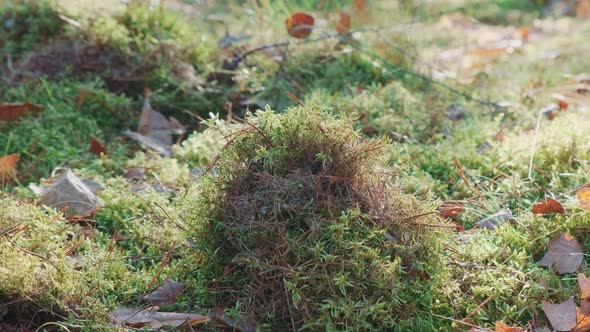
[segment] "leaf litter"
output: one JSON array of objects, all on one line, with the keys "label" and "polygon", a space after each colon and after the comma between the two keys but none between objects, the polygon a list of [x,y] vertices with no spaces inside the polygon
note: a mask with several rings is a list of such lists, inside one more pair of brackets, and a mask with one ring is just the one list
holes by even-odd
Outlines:
[{"label": "leaf litter", "polygon": [[144,301],[157,306],[165,305],[175,303],[176,299],[183,289],[183,284],[169,279],[166,279],[162,285],[152,292],[142,297]]},{"label": "leaf litter", "polygon": [[158,306],[153,306],[142,309],[131,309],[133,308],[122,307],[114,311],[111,315],[112,318],[115,323],[121,325],[134,328],[150,328],[154,330],[164,327],[180,328],[182,325],[193,326],[207,322],[211,319],[207,316],[199,314],[171,312],[160,312]]},{"label": "leaf litter", "polygon": [[559,274],[570,273],[577,272],[583,261],[583,251],[577,240],[571,235],[567,233],[563,233],[557,238],[551,241],[547,252],[539,262],[539,265],[551,267]]},{"label": "leaf litter", "polygon": [[80,178],[69,169],[63,169],[60,174],[50,180],[49,184],[43,186],[37,189],[40,196],[39,200],[39,204],[62,211],[68,219],[83,218],[89,215],[103,205],[102,200],[97,196],[97,192],[104,187],[93,180],[84,180]]},{"label": "leaf litter", "polygon": [[173,144],[172,134],[181,135],[185,133],[186,129],[178,120],[172,117],[166,118],[163,114],[152,109],[150,99],[152,94],[151,90],[146,88],[145,90],[144,105],[143,105],[137,132],[126,130],[123,134],[139,143],[163,156],[167,157],[172,154],[171,147]]}]

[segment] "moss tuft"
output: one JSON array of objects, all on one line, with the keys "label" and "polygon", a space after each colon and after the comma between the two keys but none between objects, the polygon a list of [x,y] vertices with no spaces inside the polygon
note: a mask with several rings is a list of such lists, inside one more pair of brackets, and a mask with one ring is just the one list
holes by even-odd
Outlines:
[{"label": "moss tuft", "polygon": [[[201,272],[216,304],[226,307],[238,307],[245,317],[268,325],[274,329],[345,329],[348,325],[360,329],[371,329],[403,322],[411,328],[424,323],[417,315],[429,306],[428,273],[433,264],[428,257],[439,248],[432,232],[418,227],[417,223],[438,224],[436,217],[426,216],[418,220],[412,217],[426,211],[428,205],[400,192],[392,187],[389,171],[378,167],[380,154],[387,146],[386,140],[362,139],[353,128],[351,119],[331,117],[312,107],[291,109],[281,116],[267,110],[247,119],[247,125],[235,133],[231,141],[222,152],[217,163],[219,174],[205,178],[199,200],[200,209],[193,221],[196,240],[208,253],[206,268]],[[416,295],[425,300],[416,302]]]}]

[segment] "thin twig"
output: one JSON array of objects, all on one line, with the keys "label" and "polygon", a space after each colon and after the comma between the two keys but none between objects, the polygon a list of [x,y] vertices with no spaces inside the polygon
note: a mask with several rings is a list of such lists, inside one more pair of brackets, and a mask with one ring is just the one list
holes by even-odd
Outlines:
[{"label": "thin twig", "polygon": [[481,303],[469,314],[462,320],[465,321],[469,319],[491,300],[496,295],[494,294],[493,294],[489,296]]},{"label": "thin twig", "polygon": [[459,174],[461,178],[467,187],[472,190],[475,194],[479,196],[483,203],[487,205],[487,201],[485,197],[478,188],[472,185],[471,184],[465,173],[459,160],[456,156],[455,158],[455,164],[457,171]]},{"label": "thin twig", "polygon": [[62,277],[63,275],[63,274],[61,270],[52,262],[47,258],[41,255],[28,250],[17,245],[16,243],[9,239],[7,239],[13,246],[27,254],[37,257],[53,266]]}]

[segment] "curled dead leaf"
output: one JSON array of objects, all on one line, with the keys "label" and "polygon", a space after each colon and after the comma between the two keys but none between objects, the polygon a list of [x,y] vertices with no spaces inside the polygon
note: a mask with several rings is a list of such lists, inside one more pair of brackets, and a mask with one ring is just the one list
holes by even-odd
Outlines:
[{"label": "curled dead leaf", "polygon": [[0,159],[0,180],[3,182],[14,175],[14,171],[18,162],[20,159],[20,155],[18,154],[8,154],[10,155],[1,156]]},{"label": "curled dead leaf", "polygon": [[550,197],[548,197],[542,202],[538,203],[533,206],[532,211],[533,214],[549,214],[556,213],[561,214],[565,213],[565,211],[562,204],[558,201]]},{"label": "curled dead leaf", "polygon": [[152,109],[150,102],[150,99],[152,94],[151,90],[145,88],[145,97],[138,127],[139,134],[149,137],[161,143],[161,145],[168,146],[173,145],[172,134],[182,135],[186,129],[178,120],[172,117],[166,118],[163,114]]},{"label": "curled dead leaf", "polygon": [[547,252],[539,262],[540,265],[552,267],[556,272],[560,274],[576,272],[582,263],[583,261],[583,252],[581,247],[577,240],[571,235],[567,233],[562,233],[560,237],[553,240],[549,243],[548,250]]},{"label": "curled dead leaf", "polygon": [[465,208],[463,203],[459,201],[448,201],[444,202],[439,206],[438,211],[441,217],[446,219],[449,218],[453,218],[465,211]]},{"label": "curled dead leaf", "polygon": [[43,106],[26,102],[24,103],[8,103],[0,104],[0,121],[14,121],[25,115],[29,113],[36,112],[40,112],[43,108]]},{"label": "curled dead leaf", "polygon": [[542,301],[542,308],[544,312],[555,331],[569,331],[576,327],[577,319],[577,309],[573,297],[568,298],[570,299],[558,304],[552,304],[546,301]]},{"label": "curled dead leaf", "polygon": [[346,33],[350,31],[351,27],[351,16],[347,13],[343,11],[342,11],[340,12],[339,13],[339,19],[338,23],[336,27],[336,31],[340,33]]},{"label": "curled dead leaf", "polygon": [[308,37],[311,33],[314,25],[314,19],[311,15],[304,12],[296,12],[289,17],[285,20],[285,24],[289,35],[299,39],[304,39]]},{"label": "curled dead leaf", "polygon": [[108,154],[106,149],[104,145],[102,144],[98,138],[94,137],[90,137],[89,142],[90,142],[90,146],[89,151],[90,152],[100,157],[102,154],[106,155]]}]

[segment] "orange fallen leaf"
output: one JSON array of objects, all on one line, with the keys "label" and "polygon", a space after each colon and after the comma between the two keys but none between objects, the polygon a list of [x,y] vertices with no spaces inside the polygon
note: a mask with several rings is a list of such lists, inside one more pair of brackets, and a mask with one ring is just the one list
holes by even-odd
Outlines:
[{"label": "orange fallen leaf", "polygon": [[498,47],[500,48],[482,49],[477,49],[471,52],[472,55],[485,57],[490,56],[494,56],[508,52],[508,48],[504,47]]},{"label": "orange fallen leaf", "polygon": [[90,140],[90,145],[89,152],[90,152],[100,157],[102,154],[106,155],[108,154],[106,149],[99,139],[95,137],[90,137],[89,142]]},{"label": "orange fallen leaf", "polygon": [[314,20],[313,16],[303,12],[298,12],[293,14],[285,20],[285,24],[289,35],[299,39],[304,39],[308,37],[311,33],[314,25]]},{"label": "orange fallen leaf", "polygon": [[[580,309],[582,313],[586,315],[590,315],[590,278],[585,276],[583,273],[579,273],[578,276],[578,281],[581,292],[581,304],[579,309]],[[589,320],[590,323],[590,317],[588,320]]]},{"label": "orange fallen leaf", "polygon": [[560,111],[564,111],[568,109],[569,105],[569,104],[567,101],[565,96],[557,94],[554,94],[553,97],[555,101],[558,106]]},{"label": "orange fallen leaf", "polygon": [[38,112],[42,110],[43,106],[26,102],[24,103],[8,103],[0,104],[0,121],[12,121],[16,120],[30,112]]},{"label": "orange fallen leaf", "polygon": [[366,0],[354,0],[353,3],[355,9],[362,12],[363,11],[366,9]]},{"label": "orange fallen leaf", "polygon": [[453,218],[465,211],[464,205],[462,202],[456,201],[447,201],[442,203],[438,210],[441,217],[446,219],[449,218]]},{"label": "orange fallen leaf", "polygon": [[590,18],[590,0],[578,0],[578,3],[576,9],[576,16],[579,18]]},{"label": "orange fallen leaf", "polygon": [[582,263],[583,261],[583,252],[581,247],[577,240],[571,235],[567,233],[562,233],[560,237],[553,240],[549,243],[548,250],[544,257],[539,261],[539,265],[552,267],[556,272],[560,274],[576,272]]},{"label": "orange fallen leaf", "polygon": [[521,36],[521,40],[524,42],[528,41],[529,36],[530,32],[530,28],[524,26],[519,29],[519,31]]},{"label": "orange fallen leaf", "polygon": [[496,321],[495,326],[495,332],[523,332],[523,328],[514,326],[514,327],[508,325],[503,322],[499,321]]},{"label": "orange fallen leaf", "polygon": [[565,211],[562,204],[558,201],[550,197],[546,197],[545,201],[535,204],[532,209],[532,213],[535,214],[548,214],[557,213],[561,214],[565,213]]},{"label": "orange fallen leaf", "polygon": [[542,308],[544,312],[552,326],[556,331],[569,331],[574,328],[577,324],[577,309],[573,297],[568,298],[570,299],[558,304],[552,304],[546,301],[542,301]]},{"label": "orange fallen leaf", "polygon": [[341,11],[339,14],[339,19],[338,23],[336,27],[336,31],[340,33],[346,33],[350,31],[351,27],[351,17],[348,13]]},{"label": "orange fallen leaf", "polygon": [[10,177],[13,173],[14,175],[14,170],[20,158],[20,154],[8,154],[10,155],[1,156],[0,159],[0,177],[3,181],[6,177]]},{"label": "orange fallen leaf", "polygon": [[589,330],[590,328],[590,315],[581,308],[576,308],[576,322],[577,320],[576,326],[570,331],[575,332],[584,332]]},{"label": "orange fallen leaf", "polygon": [[590,300],[590,277],[586,277],[583,273],[579,273],[577,277],[578,277],[578,281],[581,292],[581,297],[583,300],[588,299]]},{"label": "orange fallen leaf", "polygon": [[585,210],[590,211],[590,188],[584,188],[580,190],[577,193],[578,200],[581,208]]}]

